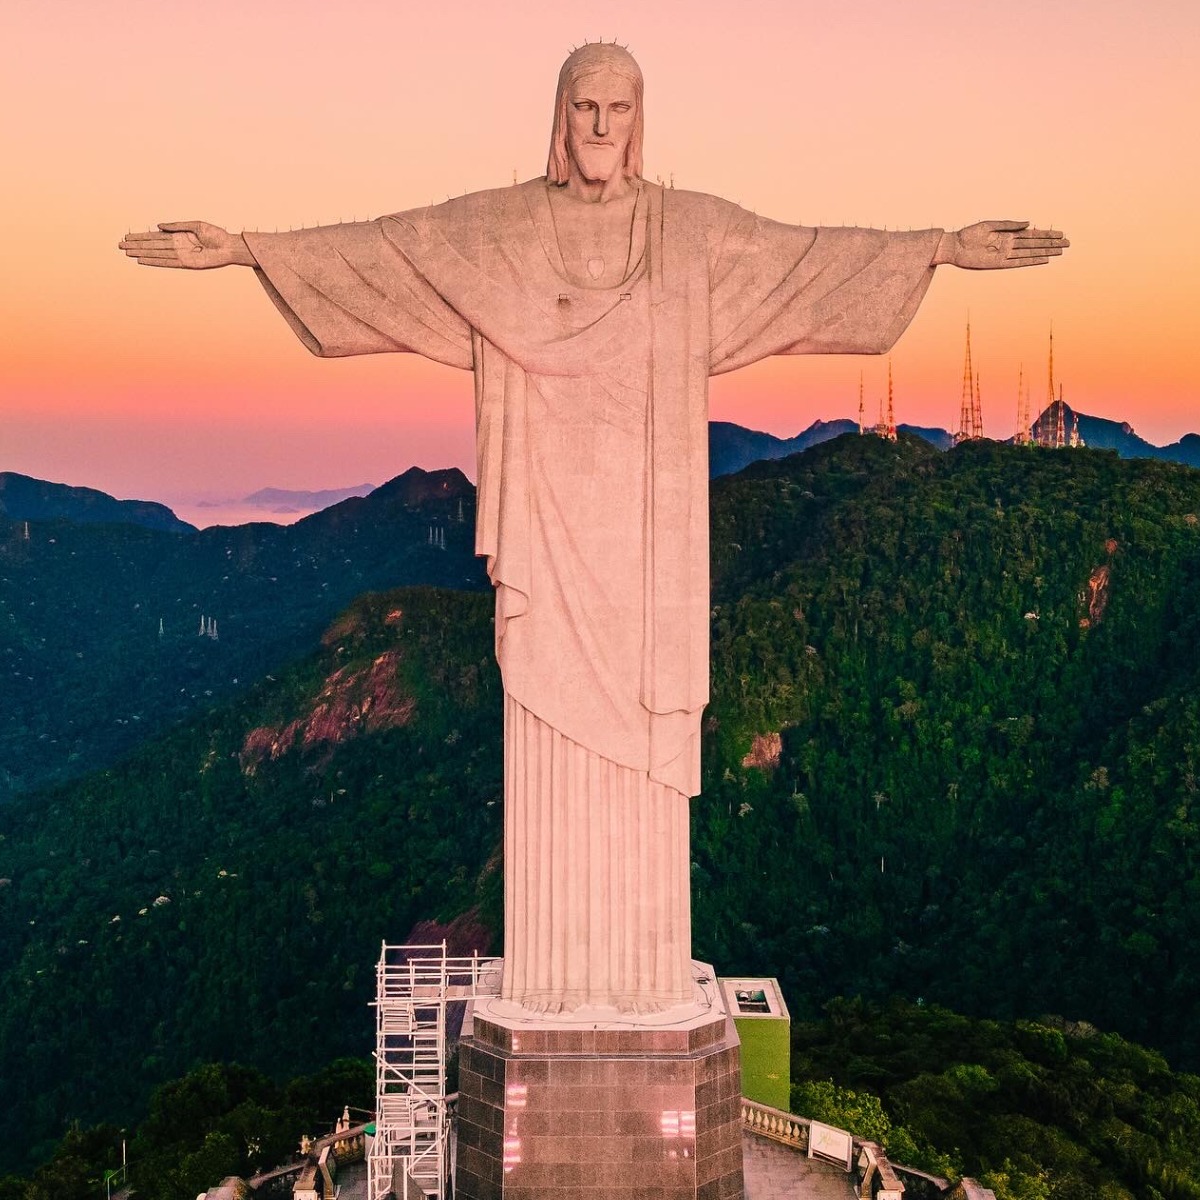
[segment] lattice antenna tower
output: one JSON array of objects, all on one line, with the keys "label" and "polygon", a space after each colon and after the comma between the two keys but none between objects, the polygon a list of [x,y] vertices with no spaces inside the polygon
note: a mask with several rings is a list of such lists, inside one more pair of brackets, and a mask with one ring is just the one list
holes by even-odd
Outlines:
[{"label": "lattice antenna tower", "polygon": [[860,436],[864,435],[866,431],[865,424],[863,375],[860,370],[858,418],[859,432]]},{"label": "lattice antenna tower", "polygon": [[955,439],[956,443],[971,439],[977,436],[973,428],[974,412],[974,376],[972,364],[969,315],[966,330],[966,341],[960,414],[960,426]]},{"label": "lattice antenna tower", "polygon": [[1056,399],[1054,383],[1053,344],[1053,327],[1051,321],[1049,337],[1048,376],[1048,388],[1046,406],[1046,410],[1041,419],[1041,427],[1039,439],[1039,444],[1045,446],[1052,446],[1054,442],[1049,423],[1052,418],[1052,412]]},{"label": "lattice antenna tower", "polygon": [[1054,441],[1054,448],[1063,448],[1066,443],[1064,411],[1065,407],[1062,392],[1062,385],[1060,382],[1056,407]]},{"label": "lattice antenna tower", "polygon": [[886,437],[893,442],[897,440],[897,431],[894,416],[892,370],[890,357],[888,363],[888,397],[887,404]]},{"label": "lattice antenna tower", "polygon": [[1024,389],[1023,372],[1023,364],[1019,364],[1019,371],[1017,405],[1016,428],[1014,439],[1014,445],[1026,445],[1030,443],[1029,414],[1028,399]]},{"label": "lattice antenna tower", "polygon": [[1052,322],[1051,323],[1049,333],[1048,379],[1048,384],[1047,405],[1053,404],[1056,399],[1054,381],[1053,329]]},{"label": "lattice antenna tower", "polygon": [[978,373],[976,373],[974,394],[972,404],[972,415],[973,437],[977,439],[983,439],[983,425],[981,411],[981,393]]}]

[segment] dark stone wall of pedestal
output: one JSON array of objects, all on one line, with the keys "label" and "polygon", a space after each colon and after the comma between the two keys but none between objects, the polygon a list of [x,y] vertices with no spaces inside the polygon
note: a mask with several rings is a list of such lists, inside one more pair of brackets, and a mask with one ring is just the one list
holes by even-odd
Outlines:
[{"label": "dark stone wall of pedestal", "polygon": [[455,1192],[459,1200],[741,1200],[743,1194],[740,1113],[740,1066],[735,1030],[724,1018],[693,1031],[512,1031],[476,1018],[472,1036],[461,1043]]}]

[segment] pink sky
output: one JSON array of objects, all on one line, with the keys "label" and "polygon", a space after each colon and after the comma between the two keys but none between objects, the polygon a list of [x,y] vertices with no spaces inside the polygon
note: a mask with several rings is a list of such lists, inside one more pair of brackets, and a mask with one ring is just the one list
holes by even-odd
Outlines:
[{"label": "pink sky", "polygon": [[[310,488],[383,481],[411,465],[472,467],[470,377],[407,355],[322,362],[302,349],[246,270],[196,274],[138,269],[114,248],[122,232],[161,220],[203,218],[234,228],[285,228],[404,209],[543,172],[555,75],[573,42],[615,36],[630,43],[646,74],[646,174],[724,196],[777,219],[810,223],[957,227],[985,217],[1015,217],[1065,229],[1074,248],[1046,269],[980,274],[943,269],[893,356],[898,420],[951,427],[957,422],[967,309],[989,433],[1013,433],[1018,364],[1034,377],[1033,401],[1044,400],[1047,327],[1054,320],[1057,372],[1069,403],[1087,413],[1132,421],[1140,434],[1161,444],[1200,427],[1200,241],[1194,234],[1200,165],[1192,147],[1200,120],[1200,6],[1193,1],[899,5],[751,0],[735,5],[631,2],[419,5],[368,0],[185,4],[144,0],[7,0],[0,140],[8,181],[0,205],[10,236],[0,290],[0,468],[167,501],[243,494],[265,485]],[[886,359],[778,358],[713,382],[712,417],[782,434],[856,411],[859,370],[865,373],[869,415],[886,383]]]}]

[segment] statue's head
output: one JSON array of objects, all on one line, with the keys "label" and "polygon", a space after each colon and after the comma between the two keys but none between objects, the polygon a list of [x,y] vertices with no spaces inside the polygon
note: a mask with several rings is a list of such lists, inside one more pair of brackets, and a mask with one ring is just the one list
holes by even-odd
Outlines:
[{"label": "statue's head", "polygon": [[566,184],[570,178],[572,163],[582,177],[592,182],[641,177],[642,168],[643,124],[643,81],[640,69],[629,51],[612,43],[589,43],[572,52],[563,65],[559,75],[547,175],[549,183]]}]

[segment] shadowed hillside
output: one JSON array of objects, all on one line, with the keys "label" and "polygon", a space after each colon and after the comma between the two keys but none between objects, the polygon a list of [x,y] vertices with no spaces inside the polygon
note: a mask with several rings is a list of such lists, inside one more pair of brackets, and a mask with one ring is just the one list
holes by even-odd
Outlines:
[{"label": "shadowed hillside", "polygon": [[366,497],[349,499],[286,528],[263,523],[174,534],[128,524],[98,526],[65,520],[8,521],[0,514],[0,804],[15,794],[70,778],[113,761],[140,743],[311,650],[322,628],[345,604],[366,590],[415,583],[482,589],[487,581],[473,553],[474,488],[457,469],[430,473],[414,468]]}]

